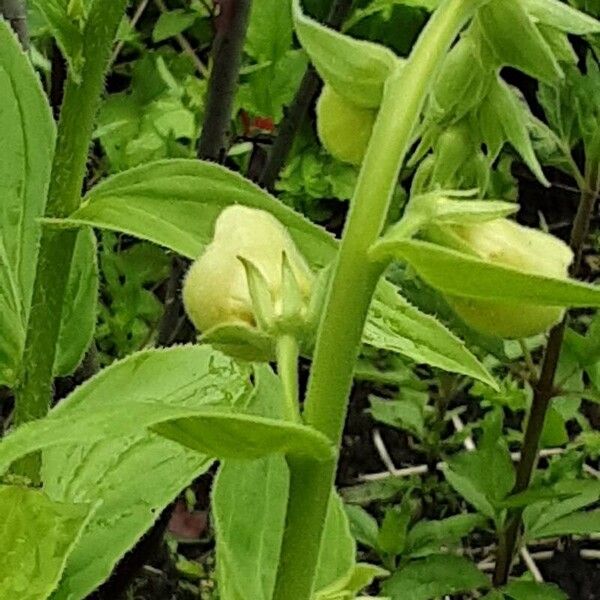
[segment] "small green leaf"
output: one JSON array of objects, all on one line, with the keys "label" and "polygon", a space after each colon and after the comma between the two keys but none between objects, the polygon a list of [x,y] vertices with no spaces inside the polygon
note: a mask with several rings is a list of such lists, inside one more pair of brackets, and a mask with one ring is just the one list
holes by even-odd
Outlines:
[{"label": "small green leaf", "polygon": [[492,50],[501,66],[507,65],[515,67],[532,76],[543,81],[551,82],[562,76],[562,71],[550,48],[531,20],[521,0],[503,0],[499,2],[489,2],[479,9],[476,19],[482,34]]},{"label": "small green leaf", "polygon": [[0,532],[0,545],[3,549],[3,559],[0,565],[0,588],[2,597],[7,599],[30,600],[46,600],[55,589],[68,559],[91,513],[90,505],[82,503],[77,504],[53,502],[41,491],[18,487],[0,486],[0,513],[3,517]]},{"label": "small green leaf", "polygon": [[333,88],[337,93],[355,104],[368,108],[379,108],[386,80],[402,61],[385,47],[371,42],[354,39],[324,26],[305,15],[302,10],[300,0],[293,0],[293,13],[296,32],[300,41],[323,80]]},{"label": "small green leaf", "polygon": [[424,281],[433,287],[445,293],[463,297],[515,302],[515,310],[522,303],[544,306],[600,307],[600,287],[572,280],[565,280],[531,274],[501,265],[488,263],[478,258],[439,245],[417,240],[382,240],[374,245],[371,254],[375,260],[394,257],[410,264]]},{"label": "small green leaf", "polygon": [[177,9],[167,12],[161,13],[156,23],[152,32],[152,38],[153,42],[158,43],[181,33],[190,27],[196,20],[198,16],[196,13],[186,11],[182,9]]},{"label": "small green leaf", "polygon": [[522,581],[514,581],[501,590],[506,597],[515,600],[567,600],[567,595],[555,586],[548,584],[543,584],[534,582]]},{"label": "small green leaf", "polygon": [[380,422],[399,429],[404,429],[422,439],[425,432],[425,403],[419,398],[410,397],[400,400],[392,400],[382,399],[371,396],[369,399],[370,403],[370,407],[369,411],[373,418]]},{"label": "small green leaf", "polygon": [[317,592],[314,600],[342,600],[354,598],[364,588],[371,584],[375,578],[387,576],[388,572],[374,565],[364,563],[360,563],[353,566],[350,571],[331,584]]},{"label": "small green leaf", "polygon": [[360,506],[348,504],[344,507],[349,520],[350,530],[355,539],[362,544],[373,549],[377,548],[377,541],[379,528],[376,519]]},{"label": "small green leaf", "polygon": [[283,59],[292,46],[293,26],[291,8],[291,0],[264,0],[252,4],[250,19],[246,39],[245,51],[258,62],[269,62],[273,64]]},{"label": "small green leaf", "polygon": [[383,592],[394,600],[431,600],[447,595],[452,595],[488,588],[490,584],[486,576],[477,569],[476,565],[466,558],[450,555],[433,555],[424,559],[412,561],[392,575],[390,579],[384,583]]},{"label": "small green leaf", "polygon": [[[546,186],[550,185],[542,170],[534,150],[528,127],[531,117],[529,109],[524,101],[519,99],[514,91],[498,76],[490,86],[488,94],[479,107],[478,118],[483,140],[490,150],[491,155],[495,158],[506,140],[512,145],[540,182]],[[499,139],[495,138],[494,131],[502,132]]]},{"label": "small green leaf", "polygon": [[80,363],[92,340],[96,325],[97,309],[97,302],[99,287],[99,277],[96,253],[96,242],[94,234],[91,229],[87,228],[79,232],[72,261],[61,321],[57,355],[55,361],[54,370],[55,376],[65,376],[71,374]]},{"label": "small green leaf", "polygon": [[594,510],[587,512],[577,512],[557,520],[548,524],[544,527],[536,529],[535,534],[537,538],[541,538],[558,537],[572,535],[583,535],[581,536],[596,534],[600,531],[600,510]]},{"label": "small green leaf", "polygon": [[409,532],[407,542],[407,554],[416,558],[438,553],[451,546],[456,545],[475,528],[485,526],[486,520],[479,514],[461,514],[435,521],[423,520],[416,523]]},{"label": "small green leaf", "polygon": [[408,529],[412,516],[409,503],[404,503],[398,507],[390,507],[386,509],[383,521],[379,530],[376,547],[378,551],[391,556],[397,556],[403,553],[406,546]]},{"label": "small green leaf", "polygon": [[560,0],[524,0],[525,7],[530,16],[534,17],[539,22],[565,32],[577,35],[591,34],[600,32],[600,22],[594,18],[584,13],[573,8]]}]

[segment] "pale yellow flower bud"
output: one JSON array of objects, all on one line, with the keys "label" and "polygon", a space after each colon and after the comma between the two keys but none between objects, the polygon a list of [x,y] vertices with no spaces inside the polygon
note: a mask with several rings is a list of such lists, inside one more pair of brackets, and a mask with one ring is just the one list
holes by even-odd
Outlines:
[{"label": "pale yellow flower bud", "polygon": [[[507,219],[498,219],[472,225],[447,227],[448,231],[456,240],[463,250],[467,249],[485,261],[514,268],[527,273],[563,279],[567,279],[569,266],[573,259],[573,252],[564,242],[553,236],[538,230],[523,226]],[[450,295],[447,300],[459,316],[468,324],[481,332],[507,338],[522,338],[545,332],[563,318],[564,307],[538,306],[519,302],[512,303],[474,299]]]},{"label": "pale yellow flower bud", "polygon": [[329,153],[340,161],[356,165],[361,164],[367,149],[376,117],[378,111],[358,106],[348,101],[337,93],[330,86],[325,85],[317,104],[317,126],[318,134],[322,144]]},{"label": "pale yellow flower bud", "polygon": [[238,205],[225,208],[216,221],[214,238],[188,272],[183,289],[183,298],[186,311],[197,329],[204,332],[219,325],[243,324],[255,327],[256,320],[246,272],[240,257],[253,264],[260,272],[265,281],[276,312],[282,307],[282,268],[283,252],[287,256],[301,293],[307,304],[312,290],[313,276],[309,267],[285,227],[268,212]]}]

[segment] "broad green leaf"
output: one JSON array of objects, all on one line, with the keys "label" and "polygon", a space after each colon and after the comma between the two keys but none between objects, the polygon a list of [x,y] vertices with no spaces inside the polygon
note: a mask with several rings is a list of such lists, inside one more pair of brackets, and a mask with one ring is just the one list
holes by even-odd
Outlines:
[{"label": "broad green leaf", "polygon": [[479,9],[476,21],[484,38],[496,56],[499,64],[513,66],[534,77],[546,82],[551,82],[562,76],[562,71],[551,50],[529,16],[521,0],[501,0],[489,2]]},{"label": "broad green leaf", "polygon": [[524,0],[524,4],[528,14],[541,23],[548,25],[564,32],[579,35],[598,33],[600,32],[600,22],[594,18],[586,14],[571,7],[561,0]]},{"label": "broad green leaf", "polygon": [[447,595],[453,595],[465,592],[488,588],[489,582],[486,576],[477,569],[476,565],[466,558],[450,555],[433,555],[424,559],[412,561],[392,575],[390,579],[384,583],[383,593],[390,596],[392,600],[432,600]]},{"label": "broad green leaf", "polygon": [[0,384],[13,384],[18,373],[25,334],[25,325],[31,299],[40,231],[37,219],[43,215],[55,140],[55,127],[45,95],[37,75],[6,22],[0,20],[0,117],[2,140],[0,147]]},{"label": "broad green leaf", "polygon": [[464,343],[433,317],[422,313],[396,292],[391,285],[381,285],[372,303],[363,335],[363,343],[373,347],[395,352],[407,357],[418,363],[424,363],[451,372],[460,373],[476,378],[497,390],[497,383],[484,366],[469,352]]},{"label": "broad green leaf", "polygon": [[[69,559],[65,572],[53,600],[82,600],[108,577],[121,557],[133,547],[146,530],[150,528],[161,512],[185,486],[208,469],[213,459],[141,429],[122,437],[96,437],[47,449],[43,453],[43,477],[46,493],[54,500],[65,502],[101,502]],[[84,411],[94,414],[103,410],[112,411],[114,422],[117,415],[128,413],[128,402],[148,398],[159,398],[163,404],[181,407],[199,407],[224,401],[234,406],[246,401],[250,393],[244,374],[228,358],[198,346],[173,348],[165,352],[154,351],[132,357],[104,371],[63,400],[53,412],[67,419]]]},{"label": "broad green leaf", "polygon": [[[53,224],[70,227],[80,225],[99,227],[127,233],[167,247],[191,259],[195,259],[212,239],[216,218],[226,206],[237,203],[269,211],[287,227],[299,248],[315,269],[328,265],[335,257],[337,243],[327,232],[287,207],[263,190],[237,174],[213,163],[185,160],[166,160],[139,167],[110,178],[92,189],[82,206],[67,220],[52,220]],[[494,379],[457,338],[435,319],[420,312],[398,295],[391,284],[381,283],[372,307],[364,338],[366,344],[402,354],[416,361],[475,377],[495,387]],[[208,340],[231,346],[231,330],[222,329],[208,336]]]},{"label": "broad green leaf", "polygon": [[383,46],[371,42],[355,39],[324,26],[304,14],[302,10],[300,0],[293,0],[293,13],[295,29],[300,41],[323,80],[339,94],[354,104],[369,108],[378,108],[381,102],[385,81],[402,61],[391,51]]},{"label": "broad green leaf", "polygon": [[212,507],[217,543],[217,567],[220,598],[224,600],[244,600],[249,597],[258,600],[271,600],[274,587],[284,525],[289,483],[289,473],[284,459],[280,455],[253,461],[224,461],[213,486]]},{"label": "broad green leaf", "polygon": [[516,308],[523,303],[545,306],[600,307],[600,287],[572,280],[564,280],[531,274],[508,267],[490,263],[475,257],[436,244],[417,240],[384,240],[374,245],[371,256],[375,259],[394,257],[410,264],[425,282],[444,293],[464,297],[514,302]]},{"label": "broad green leaf", "polygon": [[65,564],[90,516],[90,505],[82,503],[65,503],[52,501],[42,491],[18,487],[0,486],[0,513],[2,517],[2,524],[0,528],[0,545],[3,549],[3,558],[0,564],[0,595],[7,600],[44,600],[48,598],[57,585]]},{"label": "broad green leaf", "polygon": [[335,254],[335,242],[330,235],[278,201],[266,192],[240,175],[216,164],[194,160],[175,159],[155,162],[113,176],[92,189],[85,198],[81,207],[62,223],[95,226],[122,232],[166,246],[189,258],[196,259],[212,238],[215,220],[225,207],[237,203],[271,212],[288,228],[296,243],[308,260],[316,266],[325,266]]},{"label": "broad green leaf", "polygon": [[[213,488],[212,504],[217,540],[217,566],[220,598],[224,600],[271,600],[273,592],[279,554],[284,528],[289,485],[289,470],[282,456],[275,456],[252,461],[229,460],[223,461]],[[348,571],[354,564],[355,548],[339,498],[335,495],[330,505],[326,526],[322,558],[319,562],[318,581],[323,586],[330,584]],[[245,407],[255,415],[274,418],[282,414],[281,383],[268,366],[262,365],[255,370],[256,392]]]},{"label": "broad green leaf", "polygon": [[221,458],[254,459],[276,453],[304,456],[309,456],[318,460],[326,460],[332,457],[333,449],[327,438],[317,431],[306,426],[280,420],[237,414],[230,414],[210,411],[203,414],[175,417],[157,421],[152,430],[165,437],[197,451]]},{"label": "broad green leaf", "polygon": [[525,581],[514,581],[502,589],[505,597],[514,600],[567,600],[567,595],[554,585]]},{"label": "broad green leaf", "polygon": [[33,0],[34,5],[42,14],[47,21],[54,37],[63,55],[69,64],[70,72],[75,81],[79,83],[84,62],[83,52],[84,36],[78,24],[68,15],[69,0]]},{"label": "broad green leaf", "polygon": [[292,46],[293,28],[291,6],[291,0],[262,0],[252,4],[250,19],[246,39],[246,52],[259,62],[268,61],[275,63],[283,58]]},{"label": "broad green leaf", "polygon": [[79,365],[93,338],[96,324],[97,310],[97,302],[99,290],[99,278],[96,251],[96,242],[95,237],[91,229],[87,228],[80,231],[78,235],[70,271],[58,343],[58,350],[55,362],[54,371],[55,375],[62,376],[71,374]]},{"label": "broad green leaf", "polygon": [[176,9],[174,10],[161,13],[156,23],[152,32],[152,39],[155,43],[160,42],[183,32],[193,24],[199,15],[193,12],[188,12],[183,9]]},{"label": "broad green leaf", "polygon": [[479,487],[474,479],[468,474],[459,473],[448,466],[444,466],[442,470],[447,481],[467,502],[483,515],[493,520],[497,517],[496,510],[485,494]]},{"label": "broad green leaf", "polygon": [[423,520],[418,522],[410,529],[407,540],[407,554],[413,557],[421,557],[441,552],[449,546],[456,545],[475,528],[485,526],[486,520],[479,514],[461,514],[435,521]]},{"label": "broad green leaf", "polygon": [[600,531],[600,510],[594,510],[587,512],[577,512],[557,520],[548,524],[544,527],[536,529],[535,534],[537,538],[557,537],[571,535],[587,535],[598,534]]},{"label": "broad green leaf", "polygon": [[400,506],[392,506],[386,508],[383,520],[378,533],[377,542],[377,550],[385,555],[396,556],[403,554],[406,547],[408,528],[412,518],[412,513],[410,505],[404,501]]}]

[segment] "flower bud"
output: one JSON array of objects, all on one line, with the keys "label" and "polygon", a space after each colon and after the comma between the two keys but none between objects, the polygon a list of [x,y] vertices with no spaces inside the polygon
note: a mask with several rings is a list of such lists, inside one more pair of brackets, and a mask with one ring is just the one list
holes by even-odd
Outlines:
[{"label": "flower bud", "polygon": [[361,164],[367,149],[376,117],[378,111],[361,107],[350,102],[341,96],[329,86],[325,85],[318,101],[316,110],[317,114],[317,126],[318,134],[322,144],[329,153],[340,161],[356,165]]},{"label": "flower bud", "polygon": [[[563,279],[568,279],[568,269],[573,259],[573,252],[564,242],[553,236],[538,230],[523,226],[507,219],[496,219],[491,221],[470,225],[444,227],[444,243],[464,252],[470,252],[488,262],[513,268],[531,274]],[[447,300],[458,315],[469,325],[480,332],[506,338],[523,338],[545,332],[562,319],[564,312],[562,307],[545,306],[477,299],[448,295]]]},{"label": "flower bud", "polygon": [[300,295],[306,307],[311,294],[313,279],[312,272],[285,227],[268,212],[239,205],[235,205],[225,209],[217,219],[213,240],[189,270],[183,288],[183,300],[188,315],[198,330],[205,332],[218,326],[239,325],[254,328],[265,311],[258,315],[255,307],[256,295],[250,287],[247,268],[251,268],[260,285],[264,284],[263,297],[272,303],[272,313],[275,318],[283,311],[283,265],[284,256],[297,283]]}]

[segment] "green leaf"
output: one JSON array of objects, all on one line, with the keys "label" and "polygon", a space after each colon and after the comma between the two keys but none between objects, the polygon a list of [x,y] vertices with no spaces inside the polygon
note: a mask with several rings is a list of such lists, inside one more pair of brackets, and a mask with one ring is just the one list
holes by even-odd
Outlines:
[{"label": "green leaf", "polygon": [[600,33],[600,22],[594,18],[586,14],[571,7],[560,0],[524,0],[525,7],[530,16],[534,17],[539,22],[565,32],[577,35]]},{"label": "green leaf", "polygon": [[90,515],[90,506],[83,503],[78,504],[53,502],[41,491],[18,487],[0,486],[0,514],[2,514],[2,526],[0,530],[0,546],[4,549],[2,562],[0,566],[0,586],[2,597],[7,599],[30,600],[46,600],[56,587],[66,562]]},{"label": "green leaf", "polygon": [[331,584],[318,591],[314,600],[344,600],[354,598],[364,588],[371,584],[375,578],[387,576],[388,572],[374,565],[364,563],[360,563],[353,566],[350,571]]},{"label": "green leaf", "polygon": [[539,533],[564,518],[587,506],[594,504],[600,496],[600,482],[596,481],[563,479],[560,483],[555,485],[555,491],[559,493],[570,494],[568,498],[552,502],[541,502],[527,507],[523,516],[526,532],[526,539],[532,540],[537,538]]},{"label": "green leaf", "polygon": [[[212,459],[140,428],[122,437],[91,438],[77,443],[67,443],[44,450],[42,476],[47,494],[54,500],[66,502],[82,501],[93,503],[101,501],[68,561],[64,575],[52,600],[79,600],[88,596],[113,570],[115,565],[135,544],[177,494],[210,467]],[[92,415],[105,409],[111,412],[116,423],[117,416],[128,413],[128,403],[147,398],[159,398],[163,404],[178,407],[199,407],[224,401],[236,406],[247,401],[250,394],[245,375],[232,361],[205,347],[176,347],[165,352],[153,351],[132,357],[107,369],[63,400],[53,412],[75,420],[82,411],[89,411]]]},{"label": "green leaf", "polygon": [[246,39],[246,52],[259,62],[268,61],[275,63],[282,59],[292,46],[293,26],[291,8],[291,0],[262,0],[252,4],[250,19]]},{"label": "green leaf", "polygon": [[398,353],[420,363],[428,364],[450,372],[461,373],[482,381],[494,389],[498,389],[497,383],[492,376],[459,339],[433,317],[422,313],[396,292],[390,284],[381,284],[372,303],[363,335],[363,343],[373,347]]},{"label": "green leaf", "polygon": [[397,556],[403,553],[406,546],[408,529],[412,516],[409,503],[404,503],[400,506],[387,508],[380,528],[378,533],[376,549],[380,552],[392,556]]},{"label": "green leaf", "polygon": [[84,36],[79,26],[68,14],[68,0],[33,0],[33,4],[40,11],[47,21],[53,35],[59,47],[69,66],[70,73],[76,82],[80,81],[84,61],[83,52]]},{"label": "green leaf", "polygon": [[448,594],[452,595],[489,587],[489,582],[485,575],[478,570],[475,564],[465,558],[451,555],[434,555],[424,559],[412,561],[392,575],[390,579],[384,583],[383,592],[394,600],[432,600]]},{"label": "green leaf", "polygon": [[99,277],[96,253],[96,240],[92,230],[87,228],[79,232],[72,261],[61,321],[57,355],[55,360],[54,373],[58,376],[65,376],[71,374],[81,362],[93,338],[96,324],[97,308],[97,302],[99,290]]},{"label": "green leaf", "polygon": [[[214,484],[212,502],[217,542],[217,566],[220,598],[224,600],[271,600],[273,592],[280,548],[284,530],[289,486],[289,471],[283,456],[274,456],[252,461],[227,460],[222,463]],[[340,499],[335,495],[330,504],[325,530],[322,554],[317,577],[319,587],[330,584],[348,571],[354,564],[355,547]],[[255,374],[257,383],[256,391],[246,408],[258,416],[275,418],[282,414],[282,390],[280,381],[268,366],[257,367]]]},{"label": "green leaf", "polygon": [[300,41],[323,80],[342,96],[357,105],[369,108],[379,108],[386,80],[402,61],[392,52],[383,46],[371,42],[354,39],[324,26],[304,14],[299,0],[293,0],[293,13],[295,29]]},{"label": "green leaf", "polygon": [[226,461],[222,464],[214,484],[212,499],[212,505],[217,544],[217,566],[219,595],[224,600],[244,600],[249,597],[255,600],[271,600],[274,587],[284,525],[289,483],[289,473],[283,457],[274,456],[253,461]]},{"label": "green leaf", "polygon": [[[167,247],[189,258],[196,258],[212,239],[215,221],[222,210],[231,204],[238,203],[268,211],[286,226],[303,254],[316,269],[325,266],[335,258],[337,243],[329,234],[238,174],[213,163],[188,160],[166,160],[139,167],[110,178],[92,189],[82,206],[67,219],[49,221],[59,226],[88,225],[110,229],[133,235]],[[463,343],[435,319],[420,312],[399,296],[391,284],[380,284],[363,338],[366,344],[402,354],[416,361],[476,377],[495,388],[495,382],[489,373],[465,347]],[[219,344],[231,345],[231,330],[213,331]]]},{"label": "green leaf", "polygon": [[550,48],[530,18],[521,0],[503,0],[499,2],[489,2],[479,9],[476,20],[482,35],[494,53],[501,66],[507,65],[515,67],[532,76],[542,81],[551,82],[562,76],[562,71]]},{"label": "green leaf", "polygon": [[515,600],[567,600],[567,595],[555,586],[548,584],[542,584],[534,582],[522,581],[514,581],[501,590],[506,597]]},{"label": "green leaf", "polygon": [[444,469],[444,473],[448,481],[463,497],[483,514],[493,519],[497,519],[501,503],[514,487],[515,479],[515,474],[513,465],[506,441],[502,434],[502,413],[499,409],[487,414],[483,424],[483,436],[477,450],[464,452],[450,459]]},{"label": "green leaf", "polygon": [[215,220],[225,207],[237,203],[268,211],[280,220],[289,230],[297,245],[309,261],[316,266],[325,266],[335,255],[335,242],[330,235],[278,201],[266,192],[240,175],[216,164],[194,160],[174,159],[155,162],[132,169],[109,178],[92,189],[85,198],[81,207],[66,220],[57,222],[68,225],[88,225],[120,231],[168,247],[186,257],[196,259],[212,238]]},{"label": "green leaf", "polygon": [[369,398],[370,406],[369,412],[375,420],[393,427],[406,430],[422,439],[425,432],[425,401],[420,398],[409,397],[402,400],[394,400],[382,399],[372,396]]},{"label": "green leaf", "polygon": [[55,141],[55,127],[46,98],[38,77],[7,23],[0,20],[0,107],[0,129],[2,133],[2,143],[0,147],[0,263],[0,384],[14,384],[19,369],[25,334],[25,328],[31,299],[40,231],[37,219],[43,215]]},{"label": "green leaf", "polygon": [[181,33],[187,29],[196,21],[198,14],[193,12],[188,12],[183,9],[177,9],[167,12],[161,13],[156,23],[152,32],[152,38],[153,42],[158,43]]},{"label": "green leaf", "polygon": [[349,520],[350,530],[355,539],[360,543],[368,547],[375,549],[377,546],[377,541],[379,528],[376,519],[360,506],[348,504],[344,507]]},{"label": "green leaf", "polygon": [[[482,133],[483,141],[489,148],[494,159],[504,144],[505,139],[513,146],[540,182],[547,186],[550,185],[542,170],[534,150],[528,127],[531,117],[530,111],[524,100],[518,98],[515,92],[498,76],[491,85],[488,94],[479,108],[478,117],[478,122]],[[494,136],[489,135],[490,130],[503,132],[498,140],[494,141]],[[500,147],[497,146],[500,140]]]},{"label": "green leaf", "polygon": [[543,527],[536,529],[535,534],[537,538],[557,537],[571,535],[590,535],[600,533],[600,510],[594,510],[587,512],[577,512],[550,523]]},{"label": "green leaf", "polygon": [[384,240],[374,244],[371,254],[374,259],[394,257],[404,261],[411,265],[425,282],[444,293],[464,297],[514,302],[516,307],[522,303],[546,306],[600,307],[600,287],[572,280],[565,280],[530,274],[512,268],[486,262],[474,256],[467,255],[452,249],[419,240]]},{"label": "green leaf", "polygon": [[165,437],[197,451],[222,458],[253,459],[276,453],[290,455],[307,456],[319,460],[326,460],[332,457],[333,449],[327,438],[317,431],[306,426],[279,420],[236,414],[213,412],[202,414],[168,418],[163,421],[158,419],[152,430]]},{"label": "green leaf", "polygon": [[409,556],[416,558],[438,553],[451,546],[456,545],[475,528],[485,526],[486,520],[479,514],[461,514],[435,521],[425,520],[419,521],[410,529],[407,540],[407,547],[406,551]]}]

